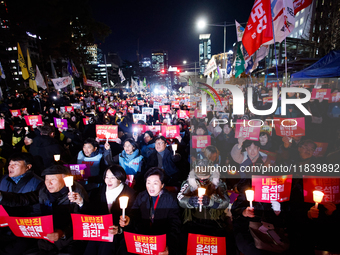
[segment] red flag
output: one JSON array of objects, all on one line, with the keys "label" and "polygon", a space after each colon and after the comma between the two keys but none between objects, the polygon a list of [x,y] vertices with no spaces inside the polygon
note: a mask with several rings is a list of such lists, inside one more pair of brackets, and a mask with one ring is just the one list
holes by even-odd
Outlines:
[{"label": "red flag", "polygon": [[313,0],[294,0],[293,4],[294,6],[294,15],[295,15],[301,10],[308,7],[310,5],[311,5]]},{"label": "red flag", "polygon": [[260,48],[260,46],[264,44],[273,40],[272,21],[270,0],[256,0],[253,7],[249,18],[247,24],[242,40],[243,45],[250,56],[254,54],[256,50]]}]

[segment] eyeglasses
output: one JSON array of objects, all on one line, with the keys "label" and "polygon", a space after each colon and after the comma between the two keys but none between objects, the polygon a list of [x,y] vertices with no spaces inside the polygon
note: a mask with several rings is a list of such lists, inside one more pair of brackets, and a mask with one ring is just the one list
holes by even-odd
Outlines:
[{"label": "eyeglasses", "polygon": [[154,144],[158,145],[162,145],[166,143],[162,142],[157,142]]}]

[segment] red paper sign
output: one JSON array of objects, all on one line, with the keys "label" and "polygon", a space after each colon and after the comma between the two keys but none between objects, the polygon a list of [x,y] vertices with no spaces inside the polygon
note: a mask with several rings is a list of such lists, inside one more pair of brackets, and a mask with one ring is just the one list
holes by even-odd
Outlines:
[{"label": "red paper sign", "polygon": [[157,125],[153,126],[143,126],[145,127],[144,132],[149,131],[151,131],[152,132],[154,136],[158,136],[161,132],[161,127],[160,125]]},{"label": "red paper sign", "polygon": [[108,136],[109,141],[116,141],[114,140],[118,138],[118,126],[116,125],[96,125],[96,137],[97,137],[101,140],[106,140]]},{"label": "red paper sign", "polygon": [[340,92],[336,92],[338,93],[332,93],[331,96],[331,103],[340,102]]},{"label": "red paper sign", "polygon": [[24,116],[27,126],[31,126],[35,125],[37,126],[41,126],[43,125],[41,116],[39,115],[31,115],[27,116]]},{"label": "red paper sign", "polygon": [[112,216],[111,214],[107,215],[91,215],[75,214],[71,214],[72,219],[73,231],[73,240],[81,240],[111,242],[113,241],[113,235],[109,235],[108,231],[109,227],[113,226]]},{"label": "red paper sign", "polygon": [[331,89],[317,89],[313,88],[312,92],[311,99],[317,99],[321,98],[325,100],[330,100],[331,98]]},{"label": "red paper sign", "polygon": [[95,101],[92,101],[91,104],[93,106],[95,106]]},{"label": "red paper sign", "polygon": [[225,237],[219,237],[209,236],[197,234],[193,234],[189,233],[188,236],[187,253],[185,254],[190,255],[195,255],[199,254],[206,255],[204,254],[211,255],[226,255],[226,242]]},{"label": "red paper sign", "polygon": [[65,111],[68,112],[74,112],[74,107],[72,106],[65,106]]},{"label": "red paper sign", "polygon": [[264,97],[263,100],[263,105],[265,105],[267,103],[272,103],[273,98],[271,97]]},{"label": "red paper sign", "polygon": [[124,100],[120,103],[123,105],[126,105],[127,104],[126,100]]},{"label": "red paper sign", "polygon": [[5,120],[4,119],[0,119],[0,129],[5,129]]},{"label": "red paper sign", "polygon": [[111,108],[108,110],[108,114],[111,114],[109,115],[114,116],[116,112],[116,110]]},{"label": "red paper sign", "polygon": [[159,252],[161,252],[165,251],[166,247],[166,235],[158,235],[154,236],[148,235],[142,235],[126,232],[124,230],[124,235],[127,248],[128,252],[138,254],[159,254]]},{"label": "red paper sign", "polygon": [[101,112],[105,112],[106,111],[106,107],[99,107],[99,111]]},{"label": "red paper sign", "polygon": [[171,107],[174,108],[180,108],[179,103],[179,101],[174,101],[171,103]]},{"label": "red paper sign", "polygon": [[134,108],[133,107],[129,107],[128,110],[128,112],[133,114],[134,112]]},{"label": "red paper sign", "polygon": [[[306,118],[303,117],[299,118],[288,118],[290,119],[282,118],[274,118],[275,130],[277,135],[282,137],[285,136],[294,137],[301,136],[305,136],[305,119]],[[279,120],[280,121],[275,121],[275,120]]]},{"label": "red paper sign", "polygon": [[134,134],[135,132],[139,135],[143,134],[145,131],[144,132],[145,128],[145,125],[139,124],[132,124],[132,129]]},{"label": "red paper sign", "polygon": [[8,216],[9,216],[5,209],[4,209],[2,205],[0,205],[0,227],[3,227],[8,226]]},{"label": "red paper sign", "polygon": [[258,141],[259,139],[260,132],[261,128],[261,122],[259,121],[251,121],[241,120],[237,120],[236,126],[235,137],[238,138],[242,136],[246,139],[249,140]]},{"label": "red paper sign", "polygon": [[211,136],[209,135],[201,135],[203,136],[197,135],[193,135],[192,138],[192,148],[204,148],[210,145],[211,145]]},{"label": "red paper sign", "polygon": [[88,117],[84,118],[83,117],[83,121],[84,125],[88,125],[90,123],[88,123],[90,118]]},{"label": "red paper sign", "polygon": [[195,110],[194,114],[196,118],[205,118],[206,116],[207,115],[203,115],[201,109],[195,109]]},{"label": "red paper sign", "polygon": [[185,110],[178,110],[177,112],[178,118],[190,118],[190,114],[189,111]]},{"label": "red paper sign", "polygon": [[21,109],[22,113],[27,114],[27,108],[23,108]]},{"label": "red paper sign", "polygon": [[303,178],[304,198],[304,202],[314,203],[313,196],[313,191],[316,190],[320,191],[324,193],[324,195],[323,199],[321,203],[330,202],[337,204],[339,204],[340,202],[340,192],[339,194],[340,179],[338,178],[329,178],[317,176],[309,176]]},{"label": "red paper sign", "polygon": [[328,143],[314,142],[317,146],[317,147],[313,154],[314,157],[322,157],[324,156],[326,152],[328,147]]},{"label": "red paper sign", "polygon": [[52,215],[48,215],[50,216],[32,217],[8,217],[8,225],[13,233],[17,236],[20,237],[32,238],[41,239],[45,239],[53,243],[54,242],[47,239],[46,235],[54,232]]},{"label": "red paper sign", "polygon": [[140,106],[144,106],[144,101],[142,100],[138,100],[138,105]]},{"label": "red paper sign", "polygon": [[12,116],[17,117],[21,115],[21,114],[20,110],[10,110],[10,111],[12,115]]},{"label": "red paper sign", "polygon": [[160,105],[159,108],[159,112],[162,113],[167,113],[171,112],[170,107],[170,105]]},{"label": "red paper sign", "polygon": [[276,201],[280,202],[289,201],[290,197],[292,180],[292,175],[276,176],[258,176],[252,175],[252,187],[254,191],[254,201],[258,202],[262,202],[271,203],[271,201]]},{"label": "red paper sign", "polygon": [[161,135],[168,139],[170,139],[175,138],[180,135],[180,133],[179,126],[175,125],[168,125],[166,126],[162,126],[161,129]]}]

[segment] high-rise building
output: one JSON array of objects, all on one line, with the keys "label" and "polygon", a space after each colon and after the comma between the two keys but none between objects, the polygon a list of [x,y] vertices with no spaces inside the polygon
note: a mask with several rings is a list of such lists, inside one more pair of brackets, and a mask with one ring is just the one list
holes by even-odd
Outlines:
[{"label": "high-rise building", "polygon": [[140,66],[143,67],[150,67],[151,65],[151,59],[147,57],[144,57],[139,63]]},{"label": "high-rise building", "polygon": [[87,55],[88,53],[90,57],[89,64],[98,64],[97,53],[98,55],[98,49],[96,44],[89,46],[86,47],[87,51]]},{"label": "high-rise building", "polygon": [[204,72],[205,68],[206,65],[211,58],[211,43],[210,34],[200,34],[199,37],[199,66],[201,75]]},{"label": "high-rise building", "polygon": [[158,72],[162,70],[163,69],[167,69],[168,67],[168,52],[163,50],[152,50],[152,58],[151,56],[152,67],[153,71]]},{"label": "high-rise building", "polygon": [[312,22],[313,7],[313,3],[311,5],[304,9],[298,12],[295,16],[295,24],[294,29],[289,36],[289,37],[294,38],[309,40],[310,36],[310,30]]}]

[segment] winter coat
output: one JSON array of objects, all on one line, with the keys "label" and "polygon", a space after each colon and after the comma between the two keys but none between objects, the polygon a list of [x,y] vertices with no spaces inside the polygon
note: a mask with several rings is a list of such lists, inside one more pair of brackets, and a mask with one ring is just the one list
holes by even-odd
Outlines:
[{"label": "winter coat", "polygon": [[77,164],[89,164],[90,166],[91,177],[92,176],[99,176],[102,171],[101,172],[103,163],[101,161],[103,154],[98,151],[98,150],[92,153],[90,157],[86,157],[83,152],[82,150],[80,151],[79,152],[77,158]]},{"label": "winter coat", "polygon": [[62,155],[63,151],[62,147],[59,145],[58,141],[51,137],[46,135],[42,135],[34,138],[29,150],[29,151],[33,156],[41,158],[44,164],[45,169],[46,168],[50,166],[51,166],[54,161],[54,155],[58,155],[56,154]]}]

